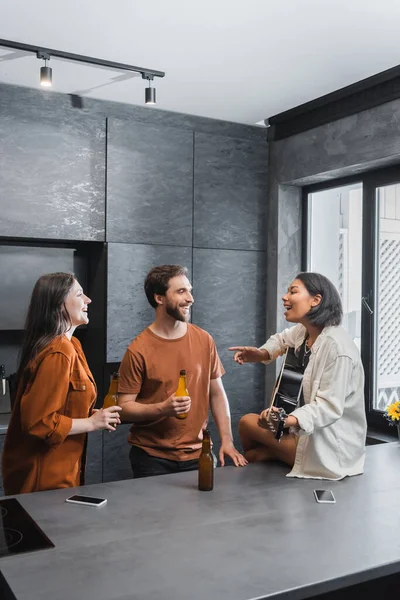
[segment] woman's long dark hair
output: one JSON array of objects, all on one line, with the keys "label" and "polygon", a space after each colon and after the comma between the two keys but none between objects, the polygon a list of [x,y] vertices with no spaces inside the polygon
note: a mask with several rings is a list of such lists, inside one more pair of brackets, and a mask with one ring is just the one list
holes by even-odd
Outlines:
[{"label": "woman's long dark hair", "polygon": [[56,337],[66,332],[72,325],[71,320],[65,306],[65,300],[75,281],[75,274],[58,272],[41,276],[37,281],[33,290],[27,314],[25,325],[25,334],[20,354],[19,364],[17,372],[17,382],[20,383],[27,365],[33,359]]}]

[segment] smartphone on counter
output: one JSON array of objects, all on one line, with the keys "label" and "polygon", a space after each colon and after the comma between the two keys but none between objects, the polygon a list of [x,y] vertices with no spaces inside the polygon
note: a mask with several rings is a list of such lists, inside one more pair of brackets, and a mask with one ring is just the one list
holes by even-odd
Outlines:
[{"label": "smartphone on counter", "polygon": [[328,490],[314,490],[314,494],[315,498],[318,503],[336,503],[336,501],[332,491]]},{"label": "smartphone on counter", "polygon": [[93,497],[80,495],[74,495],[66,499],[66,502],[84,505],[95,507],[99,507],[103,506],[107,503],[107,499]]}]

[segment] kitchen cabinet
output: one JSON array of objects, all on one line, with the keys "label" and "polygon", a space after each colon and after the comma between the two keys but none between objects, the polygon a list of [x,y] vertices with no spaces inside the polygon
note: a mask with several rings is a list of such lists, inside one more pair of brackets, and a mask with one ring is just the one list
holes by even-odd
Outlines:
[{"label": "kitchen cabinet", "polygon": [[105,119],[97,119],[80,112],[67,112],[60,106],[54,105],[49,113],[38,109],[31,103],[4,103],[0,117],[0,161],[1,165],[0,184],[0,201],[1,205],[0,236],[27,238],[98,241],[104,241],[105,169]]},{"label": "kitchen cabinet", "polygon": [[267,239],[265,227],[266,223],[268,157],[267,145],[256,141],[195,132],[194,159],[194,247],[247,250],[265,250]]},{"label": "kitchen cabinet", "polygon": [[128,122],[116,119],[108,119],[107,140],[107,203],[106,240],[110,242],[188,246],[192,244],[193,165],[193,132],[159,125]]},{"label": "kitchen cabinet", "polygon": [[189,268],[189,277],[191,277],[192,261],[192,249],[188,247],[182,247],[136,244],[120,244],[108,243],[107,300],[107,347],[106,352],[107,362],[120,362],[128,346],[134,338],[138,334],[154,320],[154,310],[149,304],[144,292],[143,286],[145,277],[149,270],[155,266],[163,264],[181,264]]}]

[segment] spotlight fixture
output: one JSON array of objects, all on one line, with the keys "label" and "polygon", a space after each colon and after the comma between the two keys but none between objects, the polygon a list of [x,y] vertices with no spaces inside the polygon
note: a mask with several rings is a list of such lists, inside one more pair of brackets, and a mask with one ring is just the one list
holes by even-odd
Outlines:
[{"label": "spotlight fixture", "polygon": [[143,79],[147,79],[149,84],[149,87],[145,89],[145,104],[155,104],[156,102],[156,89],[153,87],[151,87],[151,82],[154,78],[155,77],[147,73],[142,73],[142,77]]},{"label": "spotlight fixture", "polygon": [[43,87],[52,87],[52,68],[47,67],[47,61],[50,60],[50,54],[43,52],[37,51],[37,58],[45,60],[45,66],[40,68],[40,85]]},{"label": "spotlight fixture", "polygon": [[68,61],[74,61],[91,65],[95,65],[109,69],[115,69],[121,71],[133,71],[141,74],[142,78],[149,80],[149,86],[145,91],[145,104],[156,104],[156,92],[155,88],[151,87],[151,82],[156,76],[161,78],[165,76],[164,72],[122,63],[115,62],[88,56],[75,54],[55,49],[45,48],[8,40],[0,39],[0,47],[10,48],[35,53],[38,59],[43,59],[45,62],[45,66],[40,68],[40,85],[46,87],[52,87],[52,69],[47,66],[47,61],[52,57]]}]

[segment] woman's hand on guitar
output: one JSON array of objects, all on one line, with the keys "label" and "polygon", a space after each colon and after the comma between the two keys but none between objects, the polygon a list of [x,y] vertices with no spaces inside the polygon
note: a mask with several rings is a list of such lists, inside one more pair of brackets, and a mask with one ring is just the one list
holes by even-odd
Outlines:
[{"label": "woman's hand on guitar", "polygon": [[285,420],[287,419],[287,415],[282,408],[272,407],[271,409],[267,409],[263,411],[260,415],[258,422],[259,426],[268,430],[274,435],[275,439],[279,442],[283,434],[284,429],[285,425]]},{"label": "woman's hand on guitar", "polygon": [[[259,426],[266,429],[271,430],[271,422],[268,418],[269,412],[270,409],[265,409],[260,413],[258,423]],[[273,406],[271,410],[277,413],[279,413],[279,409]]]},{"label": "woman's hand on guitar", "polygon": [[259,349],[255,347],[243,346],[235,346],[228,349],[234,352],[233,360],[239,364],[259,362],[266,361],[270,359],[268,351],[264,349]]}]

